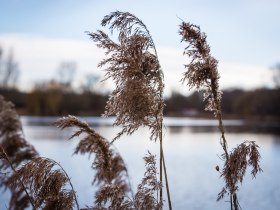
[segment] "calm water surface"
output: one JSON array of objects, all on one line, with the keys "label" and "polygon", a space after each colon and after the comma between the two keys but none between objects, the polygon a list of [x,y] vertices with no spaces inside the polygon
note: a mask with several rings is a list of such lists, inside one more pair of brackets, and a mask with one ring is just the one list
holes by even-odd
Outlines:
[{"label": "calm water surface", "polygon": [[[174,209],[221,210],[230,209],[227,198],[220,202],[216,202],[216,196],[223,186],[223,180],[219,178],[219,174],[215,169],[216,164],[222,167],[222,162],[218,156],[223,153],[219,142],[220,136],[216,128],[217,122],[212,120],[200,119],[201,120],[167,118],[165,121],[166,127],[164,130],[164,149],[172,200]],[[93,204],[94,187],[90,186],[93,179],[94,171],[90,169],[91,161],[87,156],[72,156],[73,151],[79,139],[67,141],[73,130],[69,130],[61,131],[50,124],[55,118],[33,118],[23,117],[23,121],[25,137],[39,151],[40,155],[51,158],[59,162],[65,169],[68,173],[77,192],[80,206],[91,205]],[[250,132],[237,132],[226,134],[230,149],[245,140],[254,140],[260,147],[260,152],[262,157],[261,164],[263,171],[256,179],[252,180],[249,173],[240,189],[239,196],[241,207],[245,210],[280,210],[280,183],[279,179],[280,169],[280,136],[272,134],[258,134]],[[135,192],[145,170],[143,157],[149,151],[158,155],[158,144],[149,140],[149,131],[143,128],[136,132],[131,136],[125,136],[116,142],[115,146],[126,162],[132,185]],[[86,118],[99,133],[108,139],[112,139],[120,129],[108,126],[114,119]],[[0,209],[6,209],[4,206],[8,204],[7,195],[3,193],[0,199]],[[226,126],[242,126],[242,121],[225,121]]]}]

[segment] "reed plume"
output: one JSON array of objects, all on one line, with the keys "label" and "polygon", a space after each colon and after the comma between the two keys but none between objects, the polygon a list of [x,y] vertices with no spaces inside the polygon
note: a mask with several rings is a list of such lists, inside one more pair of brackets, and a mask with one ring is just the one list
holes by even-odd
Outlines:
[{"label": "reed plume", "polygon": [[38,154],[34,147],[25,141],[23,134],[22,127],[21,123],[12,103],[7,101],[0,95],[0,158],[0,187],[5,190],[9,190],[11,194],[9,205],[9,209],[23,209],[27,207],[31,202],[31,198],[28,194],[27,190],[23,183],[20,183],[21,188],[14,188],[9,185],[14,173],[18,167],[25,163],[29,161],[33,158],[38,156]]},{"label": "reed plume", "polygon": [[[0,94],[0,144],[2,148],[6,153],[8,157],[15,167],[19,166],[21,164],[25,161],[27,161],[38,155],[38,154],[34,147],[27,142],[24,138],[22,127],[19,117],[15,110],[14,105],[10,102],[6,101]],[[2,165],[3,169],[9,168],[9,166]],[[4,164],[6,163],[1,163]]]},{"label": "reed plume", "polygon": [[75,149],[74,154],[85,154],[94,155],[94,159],[92,163],[92,167],[96,172],[95,176],[92,183],[98,185],[98,190],[95,196],[95,207],[91,207],[93,208],[102,209],[106,208],[117,209],[123,209],[128,201],[124,198],[128,197],[127,193],[131,193],[131,189],[130,185],[128,181],[128,175],[126,167],[124,162],[120,155],[110,147],[112,146],[109,141],[104,138],[94,130],[86,123],[73,116],[69,115],[68,117],[64,117],[57,120],[55,124],[62,129],[73,127],[78,128],[70,138],[71,139],[79,136],[84,133],[84,137],[79,142]]},{"label": "reed plume", "polygon": [[[101,26],[108,26],[112,33],[116,30],[118,31],[118,43],[111,39],[107,34],[100,30],[95,33],[88,33],[92,40],[97,43],[97,47],[105,49],[106,58],[99,63],[98,67],[103,67],[106,72],[105,80],[111,78],[114,82],[116,87],[110,96],[105,109],[105,116],[115,115],[116,119],[113,125],[122,126],[122,131],[117,134],[113,141],[119,138],[125,133],[130,135],[142,126],[147,126],[151,131],[151,139],[155,140],[159,139],[160,143],[160,181],[162,182],[163,167],[165,172],[166,187],[168,198],[169,208],[172,209],[165,163],[162,144],[163,110],[164,106],[163,97],[163,76],[154,42],[147,27],[141,20],[131,13],[117,11],[111,13],[103,18],[101,22]],[[162,201],[162,189],[159,196]]]},{"label": "reed plume", "polygon": [[[5,101],[1,95],[0,97],[0,168],[0,187],[11,192],[11,196],[9,204],[9,209],[18,210],[26,209],[31,205],[33,209],[71,209],[75,204],[79,210],[79,208],[75,192],[68,176],[62,167],[56,162],[50,159],[40,157],[37,151],[24,138],[21,123],[12,103]],[[53,170],[54,166],[58,166],[60,167]],[[66,185],[71,187],[67,190]]]},{"label": "reed plume", "polygon": [[240,209],[236,193],[238,190],[238,185],[241,185],[243,181],[247,167],[250,166],[252,167],[251,174],[254,179],[257,174],[262,171],[262,170],[259,164],[260,158],[260,154],[258,150],[259,146],[253,141],[245,141],[233,149],[225,163],[221,175],[225,182],[225,188],[224,186],[219,194],[218,193],[217,201],[221,200],[226,194],[233,194],[233,201],[234,209]]},{"label": "reed plume", "polygon": [[162,183],[157,180],[157,178],[156,157],[149,152],[148,153],[144,158],[145,163],[146,167],[146,171],[143,178],[141,183],[138,185],[137,192],[135,195],[134,200],[134,205],[135,209],[149,209],[158,210],[162,209],[162,201],[158,199],[158,193],[162,187]]},{"label": "reed plume", "polygon": [[106,72],[105,80],[111,78],[117,86],[110,96],[105,109],[105,116],[115,115],[116,119],[114,125],[122,126],[123,130],[115,137],[118,138],[125,133],[130,135],[141,126],[148,126],[152,132],[152,138],[155,139],[159,137],[160,127],[158,124],[158,120],[162,119],[163,103],[162,93],[163,91],[163,77],[160,65],[156,54],[156,50],[148,30],[141,20],[129,13],[117,11],[105,16],[102,21],[102,26],[108,26],[111,30],[115,29],[119,31],[118,38],[118,42],[114,42],[107,34],[100,30],[95,33],[88,33],[92,40],[97,43],[97,46],[106,50],[105,53],[107,57],[99,63],[98,67],[104,67]]},{"label": "reed plume", "polygon": [[[7,120],[5,126],[0,126],[1,131],[0,160],[1,177],[0,181],[1,187],[8,188],[12,193],[9,209],[20,210],[27,209],[31,203],[33,209],[43,209],[47,210],[52,209],[58,210],[75,208],[80,209],[75,191],[68,175],[59,163],[49,158],[40,157],[34,148],[26,142],[24,138],[8,138],[4,135],[13,136],[12,133],[22,134],[21,125],[12,103],[4,101],[0,96],[1,113],[1,120]],[[76,147],[74,154],[85,154],[94,155],[95,157],[92,163],[92,167],[96,172],[93,182],[98,187],[95,196],[94,206],[83,208],[84,210],[97,209],[122,209],[126,210],[147,209],[162,209],[162,202],[157,198],[158,192],[161,188],[161,182],[157,181],[157,177],[155,156],[149,154],[144,158],[147,170],[141,183],[138,187],[134,197],[129,183],[127,170],[124,162],[120,155],[113,149],[111,144],[94,130],[86,123],[73,116],[69,116],[58,119],[55,124],[62,129],[72,127],[78,128],[70,137],[70,139],[84,135]],[[9,151],[7,154],[5,150]]]},{"label": "reed plume", "polygon": [[[58,210],[69,209],[73,209],[75,205],[79,210],[79,206],[77,202],[75,192],[69,178],[65,173],[65,172],[57,162],[48,158],[36,157],[27,163],[18,168],[15,172],[11,178],[8,183],[11,187],[16,189],[20,184],[20,179],[27,188],[32,199],[33,209],[42,209],[49,210],[53,209]],[[18,208],[17,203],[15,208]]]},{"label": "reed plume", "polygon": [[[253,178],[258,173],[262,171],[259,164],[260,159],[260,155],[258,151],[258,146],[252,141],[245,141],[236,148],[229,154],[222,117],[221,103],[222,93],[219,89],[219,84],[218,61],[210,54],[210,47],[207,43],[206,38],[206,34],[200,31],[200,27],[192,24],[183,22],[180,26],[179,34],[182,36],[182,41],[188,42],[188,46],[184,49],[184,54],[188,55],[191,59],[190,63],[184,66],[187,70],[184,75],[182,82],[186,82],[190,89],[194,87],[200,90],[203,89],[204,99],[207,103],[205,110],[213,111],[214,115],[218,120],[219,124],[219,128],[221,135],[220,143],[224,152],[222,156],[224,162],[224,166],[221,175],[224,178],[226,185],[218,195],[217,201],[218,200],[222,199],[227,192],[230,197],[230,201],[231,209],[239,210],[240,207],[237,196],[238,184],[242,182],[247,166],[253,166],[252,172]],[[215,169],[219,170],[218,165]]]},{"label": "reed plume", "polygon": [[78,137],[83,133],[83,137],[76,147],[74,154],[84,154],[95,155],[92,165],[92,167],[96,172],[93,183],[96,183],[98,189],[95,195],[95,201],[94,206],[83,208],[84,210],[107,209],[120,209],[127,210],[146,209],[157,210],[162,208],[162,203],[157,197],[158,193],[161,188],[161,182],[157,181],[157,173],[155,156],[149,152],[144,158],[146,165],[146,171],[143,180],[138,186],[135,196],[134,197],[129,183],[127,170],[124,162],[121,156],[112,148],[112,144],[93,129],[89,127],[87,123],[80,120],[76,117],[69,115],[69,116],[58,119],[55,124],[62,129],[73,127],[77,128],[70,138]]}]

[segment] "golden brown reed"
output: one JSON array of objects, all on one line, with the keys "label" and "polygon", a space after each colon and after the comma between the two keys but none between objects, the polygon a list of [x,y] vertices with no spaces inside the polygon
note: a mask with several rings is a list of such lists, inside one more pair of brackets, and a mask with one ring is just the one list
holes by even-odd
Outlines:
[{"label": "golden brown reed", "polygon": [[122,126],[123,130],[119,133],[115,139],[125,133],[130,135],[141,126],[148,126],[152,132],[151,138],[156,140],[159,136],[161,131],[159,121],[162,120],[163,104],[162,91],[163,93],[163,77],[160,65],[157,56],[155,47],[148,30],[141,20],[129,13],[117,11],[105,16],[101,23],[104,26],[108,25],[111,30],[115,29],[119,31],[118,38],[118,42],[113,41],[107,34],[100,30],[95,33],[88,33],[92,40],[97,43],[97,46],[106,50],[107,57],[99,63],[99,67],[103,67],[106,72],[106,79],[111,78],[114,82],[116,87],[110,96],[106,106],[105,116],[115,115],[116,119],[114,125]]},{"label": "golden brown reed", "polygon": [[[31,204],[33,209],[58,210],[75,208],[80,209],[75,191],[68,175],[59,163],[48,158],[40,157],[33,147],[28,144],[24,138],[7,138],[13,136],[12,133],[18,133],[17,137],[22,136],[21,124],[12,104],[0,97],[1,113],[0,111],[1,120],[7,120],[0,125],[1,134],[0,161],[1,177],[0,181],[1,187],[11,190],[11,197],[9,209],[22,210],[27,208]],[[138,187],[135,195],[133,195],[130,185],[127,170],[123,160],[119,154],[113,149],[111,144],[94,130],[86,123],[73,116],[69,116],[58,119],[55,124],[62,129],[73,127],[78,128],[69,139],[77,138],[82,134],[82,138],[79,142],[74,152],[76,154],[85,154],[94,155],[92,167],[96,172],[93,182],[98,186],[93,207],[87,207],[82,209],[122,209],[126,210],[147,209],[162,209],[162,203],[158,196],[161,186],[161,182],[157,181],[157,176],[155,156],[149,153],[144,159],[146,163],[147,170],[141,183]],[[7,154],[5,149],[9,151]]]},{"label": "golden brown reed", "polygon": [[[123,198],[126,193],[131,191],[129,184],[127,180],[127,170],[124,162],[120,155],[112,149],[111,149],[108,141],[96,132],[96,131],[89,127],[87,123],[81,121],[77,118],[73,116],[69,115],[68,117],[64,117],[57,120],[55,124],[62,129],[72,127],[78,128],[70,138],[71,139],[79,136],[84,133],[84,137],[79,142],[75,150],[74,154],[83,154],[94,155],[94,159],[92,163],[92,167],[96,172],[93,182],[93,184],[96,182],[99,188],[95,196],[96,198],[95,203],[98,208],[106,204],[112,207],[117,207],[119,208],[122,203]],[[118,192],[116,194],[111,192]],[[112,204],[108,204],[109,201]]]},{"label": "golden brown reed", "polygon": [[[63,168],[57,168],[53,170],[54,165],[61,167],[58,163],[50,159],[40,157],[36,150],[24,138],[21,123],[12,103],[5,101],[1,95],[0,97],[0,162],[0,187],[11,192],[11,196],[9,204],[9,209],[20,210],[25,209],[31,204],[33,209],[70,209],[75,205],[79,208],[74,190],[69,178]],[[69,189],[66,188],[66,183],[71,188]]]},{"label": "golden brown reed", "polygon": [[157,180],[157,175],[156,160],[155,155],[152,155],[148,150],[148,153],[144,158],[145,163],[146,167],[146,171],[143,178],[141,183],[138,185],[137,192],[135,195],[135,199],[134,203],[135,209],[152,209],[157,210],[162,209],[163,204],[161,200],[158,199],[158,193],[162,187],[162,183]]},{"label": "golden brown reed", "polygon": [[[133,14],[127,12],[115,11],[104,17],[101,23],[102,26],[108,26],[112,33],[116,30],[118,33],[118,38],[117,42],[113,41],[107,34],[100,30],[95,33],[88,33],[92,40],[97,43],[97,47],[105,49],[106,58],[98,64],[99,67],[103,67],[106,72],[106,76],[105,80],[111,78],[114,82],[116,87],[110,96],[106,106],[105,116],[115,115],[116,119],[113,125],[122,126],[122,130],[113,140],[115,140],[125,133],[130,135],[141,126],[146,126],[151,130],[151,134],[150,138],[156,140],[160,140],[160,183],[162,180],[164,171],[169,208],[172,209],[165,163],[162,144],[162,127],[164,102],[163,101],[163,74],[159,62],[155,45],[149,31],[144,23]],[[160,199],[162,202],[162,190],[160,190]]]},{"label": "golden brown reed", "polygon": [[[135,195],[133,195],[129,182],[126,166],[121,156],[113,149],[113,145],[94,130],[86,123],[71,115],[57,120],[56,125],[62,129],[73,127],[77,129],[69,139],[82,137],[73,153],[95,155],[91,166],[96,172],[93,182],[97,187],[93,206],[84,208],[85,209],[163,209],[162,190],[162,174],[164,169],[169,208],[172,209],[162,146],[162,129],[163,109],[164,105],[162,96],[163,88],[163,75],[159,63],[156,49],[150,33],[144,23],[135,16],[127,12],[116,11],[104,17],[101,24],[104,26],[108,25],[112,32],[116,29],[118,30],[118,43],[111,40],[108,35],[101,31],[89,34],[99,47],[105,49],[107,58],[100,62],[99,66],[105,68],[107,79],[111,78],[115,82],[116,88],[111,95],[106,106],[105,116],[116,115],[115,125],[122,126],[122,130],[114,139],[120,138],[125,133],[130,135],[141,126],[147,126],[151,131],[151,139],[160,140],[160,181],[157,180],[157,172],[155,156],[149,153],[144,158],[146,165],[146,171]],[[24,140],[21,124],[12,104],[5,101],[0,95],[0,188],[9,189],[11,193],[9,208],[17,210],[25,209],[31,204],[33,209],[68,209],[79,208],[77,197],[69,177],[60,164],[48,158],[40,157],[34,148]],[[198,26],[183,22],[180,27],[181,40],[189,43],[185,49],[184,53],[191,57],[191,62],[185,66],[187,69],[182,80],[188,84],[190,88],[196,87],[203,90],[204,98],[207,102],[206,110],[213,111],[219,122],[219,127],[221,134],[220,142],[224,152],[222,156],[224,163],[222,171],[217,168],[225,182],[225,186],[218,195],[217,200],[223,199],[225,195],[229,195],[231,209],[240,210],[237,194],[240,185],[243,181],[247,167],[252,166],[251,174],[253,178],[262,170],[259,165],[260,159],[259,147],[252,141],[245,141],[229,152],[227,146],[220,102],[222,94],[219,87],[218,61],[210,55],[210,48],[206,41],[206,34],[201,32]]]},{"label": "golden brown reed", "polygon": [[34,157],[38,156],[38,154],[34,147],[26,142],[23,135],[21,123],[12,103],[5,101],[1,95],[0,97],[0,160],[0,187],[10,191],[11,195],[9,206],[9,208],[14,209],[22,209],[26,207],[30,204],[31,198],[26,190],[25,186],[21,182],[19,188],[15,188],[9,185],[9,183],[16,169],[23,164],[29,161]]},{"label": "golden brown reed", "polygon": [[87,154],[95,156],[91,167],[96,171],[95,177],[93,183],[97,183],[98,189],[95,196],[95,203],[93,207],[88,207],[84,209],[159,209],[162,205],[156,196],[161,188],[161,184],[157,181],[157,177],[155,157],[149,153],[144,159],[146,163],[147,170],[141,184],[138,187],[137,192],[134,197],[132,191],[128,178],[127,170],[123,160],[119,154],[111,148],[113,145],[94,130],[86,123],[73,116],[69,116],[61,118],[56,121],[56,125],[60,128],[76,127],[77,129],[70,138],[70,139],[84,134],[84,137],[79,142],[74,153]]},{"label": "golden brown reed", "polygon": [[[220,142],[224,152],[222,156],[224,162],[224,166],[221,175],[224,178],[225,186],[219,194],[217,200],[222,199],[227,193],[230,197],[230,203],[231,209],[239,210],[240,207],[237,196],[238,184],[241,184],[246,171],[247,166],[251,166],[253,168],[251,173],[255,179],[256,174],[262,171],[259,164],[260,156],[258,149],[259,147],[252,141],[246,141],[239,145],[229,154],[228,151],[227,142],[225,136],[225,131],[222,119],[221,101],[222,93],[219,89],[218,61],[211,55],[209,46],[206,41],[206,34],[200,31],[200,27],[192,24],[183,22],[180,26],[179,34],[182,36],[182,41],[188,42],[188,44],[183,53],[188,55],[191,59],[190,63],[184,66],[187,70],[184,74],[182,81],[187,83],[190,88],[196,87],[198,89],[202,89],[204,94],[204,98],[207,102],[205,110],[212,111],[214,112],[214,116],[219,120],[219,129],[221,133],[221,137]],[[215,167],[219,172],[219,166]]]},{"label": "golden brown reed", "polygon": [[[19,180],[21,180],[24,184],[28,190],[32,200],[33,209],[43,209],[47,210],[56,209],[73,209],[75,200],[75,192],[72,187],[69,177],[65,175],[65,171],[58,167],[57,169],[58,163],[48,158],[36,157],[27,163],[18,168],[13,175],[9,181],[8,184],[14,188],[20,186]],[[78,210],[80,208],[77,206]]]}]

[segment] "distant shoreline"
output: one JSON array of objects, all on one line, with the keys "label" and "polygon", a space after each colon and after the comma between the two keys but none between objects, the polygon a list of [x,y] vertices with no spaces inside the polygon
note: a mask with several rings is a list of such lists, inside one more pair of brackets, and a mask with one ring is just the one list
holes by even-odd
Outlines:
[{"label": "distant shoreline", "polygon": [[[234,132],[239,133],[247,132],[260,133],[267,133],[280,134],[280,122],[274,121],[259,121],[255,120],[233,119],[225,119],[224,124],[227,132],[232,133]],[[218,122],[216,119],[204,118],[179,117],[164,116],[164,126],[172,128],[189,128],[194,131],[201,132],[217,131],[218,126]],[[23,126],[54,126],[53,123],[61,116],[20,116]],[[91,117],[79,117],[87,122],[91,126],[112,126],[115,119],[114,117],[100,117],[95,116]]]}]

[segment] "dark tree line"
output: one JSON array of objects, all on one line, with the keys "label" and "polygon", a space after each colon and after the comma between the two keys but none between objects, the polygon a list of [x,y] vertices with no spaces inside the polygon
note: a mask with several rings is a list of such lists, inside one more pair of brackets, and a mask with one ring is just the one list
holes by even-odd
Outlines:
[{"label": "dark tree line", "polygon": [[[8,89],[4,88],[0,88],[0,95],[3,95],[7,100],[11,100],[16,106],[19,112],[26,115],[43,115],[41,116],[74,114],[77,115],[91,115],[100,116],[104,111],[104,107],[109,96],[102,94],[97,91],[91,91],[86,89],[82,92],[78,93],[72,90],[67,91],[59,86],[52,85],[47,87],[37,86],[30,92],[26,93],[13,88]],[[280,111],[279,107],[280,101],[280,89],[258,89],[250,91],[245,91],[240,89],[224,90],[221,104],[224,115],[227,118],[240,118],[266,120],[280,120]],[[188,96],[185,96],[177,92],[173,92],[169,97],[165,98],[165,115],[172,116],[191,116],[195,117],[200,116],[205,117],[209,116],[209,112],[203,112],[204,106],[202,93],[193,93]]]},{"label": "dark tree line", "polygon": [[[223,93],[221,104],[223,112],[225,117],[232,118],[257,119],[264,120],[268,120],[272,119],[276,120],[280,120],[280,111],[279,107],[280,101],[280,88],[276,89],[258,89],[249,91],[245,91],[240,89],[225,90]],[[173,93],[171,97],[166,100],[166,114],[169,115],[173,113],[181,115],[185,113],[195,114],[195,112],[187,112],[191,110],[195,111],[203,109],[203,103],[200,103],[204,100],[202,94],[198,93],[194,93],[187,97],[182,95],[178,93]],[[208,114],[207,112],[202,112],[200,113],[196,113],[204,116]],[[189,110],[184,110],[187,106]]]},{"label": "dark tree line", "polygon": [[251,118],[268,119],[272,118],[280,120],[280,89],[259,89],[252,91],[247,91],[237,90],[227,91],[223,94],[222,107],[225,113],[227,114],[241,116],[245,118]]}]

